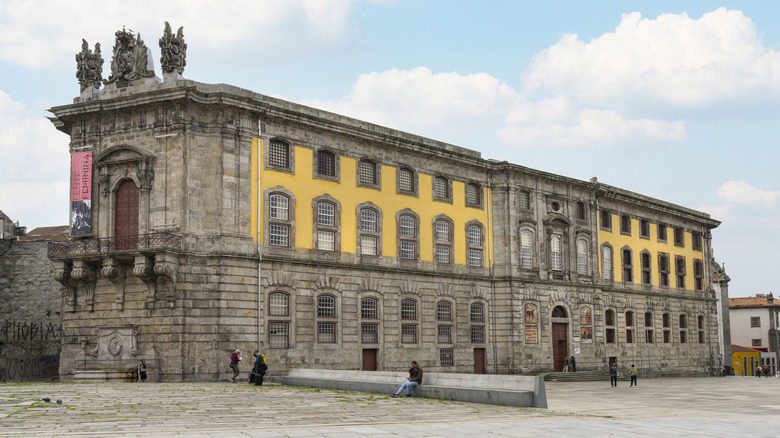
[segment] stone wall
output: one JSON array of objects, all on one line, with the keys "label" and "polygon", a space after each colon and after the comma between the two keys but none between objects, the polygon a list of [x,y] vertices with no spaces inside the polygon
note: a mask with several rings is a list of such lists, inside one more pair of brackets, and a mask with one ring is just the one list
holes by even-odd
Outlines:
[{"label": "stone wall", "polygon": [[62,287],[53,277],[52,265],[46,256],[47,241],[10,241],[10,249],[0,256],[0,379],[5,381],[38,380],[50,379],[58,376],[60,345],[62,334]]}]

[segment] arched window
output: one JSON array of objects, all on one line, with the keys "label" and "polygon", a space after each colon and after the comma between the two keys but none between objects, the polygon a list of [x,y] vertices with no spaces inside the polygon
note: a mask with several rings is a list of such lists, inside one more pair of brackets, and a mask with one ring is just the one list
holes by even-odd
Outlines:
[{"label": "arched window", "polygon": [[483,227],[479,224],[475,223],[467,225],[467,233],[468,265],[472,267],[479,267],[483,266],[483,255],[484,251],[483,234]]},{"label": "arched window", "polygon": [[379,325],[377,320],[379,316],[378,305],[378,299],[371,297],[366,297],[361,300],[361,319],[363,320],[361,323],[361,343],[366,344],[378,344]]},{"label": "arched window", "polygon": [[561,306],[557,306],[553,309],[552,316],[554,318],[567,318],[567,313],[565,308]]},{"label": "arched window", "polygon": [[271,246],[284,247],[295,247],[293,225],[295,222],[295,199],[291,193],[279,186],[267,190],[265,193],[265,210],[267,213],[266,243]]},{"label": "arched window", "polygon": [[694,270],[695,291],[696,290],[698,291],[703,290],[703,265],[701,260],[694,260],[693,264]]},{"label": "arched window", "polygon": [[358,207],[358,221],[359,225],[358,230],[358,242],[360,246],[360,255],[365,256],[376,256],[381,254],[381,215],[379,210],[371,203],[365,203]]},{"label": "arched window", "polygon": [[276,292],[269,295],[269,308],[268,312],[270,316],[289,316],[289,297],[286,293]]},{"label": "arched window", "polygon": [[401,344],[417,344],[417,324],[415,323],[417,319],[417,304],[415,300],[409,299],[401,300],[401,319],[404,323],[401,324]]},{"label": "arched window", "polygon": [[583,239],[577,239],[577,273],[580,275],[588,275],[588,242]]},{"label": "arched window", "polygon": [[269,196],[270,203],[269,218],[274,219],[285,220],[289,220],[289,200],[286,195],[277,194],[273,194]]},{"label": "arched window", "polygon": [[675,271],[677,282],[676,287],[681,289],[685,288],[685,277],[686,273],[685,264],[685,258],[680,256],[675,258],[676,272]]},{"label": "arched window", "polygon": [[331,295],[319,295],[318,300],[317,313],[318,317],[336,317],[336,298]]},{"label": "arched window", "polygon": [[441,301],[437,303],[437,321],[452,321],[451,303],[445,301]]},{"label": "arched window", "polygon": [[649,344],[654,343],[653,328],[653,318],[652,313],[646,312],[644,315],[644,322],[645,328],[646,338],[645,342]]},{"label": "arched window", "polygon": [[471,342],[475,344],[482,344],[485,342],[484,325],[484,306],[480,303],[472,303],[470,307],[470,318],[471,326],[470,331]]},{"label": "arched window", "polygon": [[452,245],[452,235],[451,237],[452,227],[450,221],[445,219],[439,219],[434,221],[435,257],[436,263],[447,264],[451,263]]},{"label": "arched window", "polygon": [[331,319],[336,317],[336,298],[332,295],[320,295],[317,299],[317,318],[323,318],[317,321],[317,342],[326,344],[335,343],[337,339],[336,334],[336,323]]},{"label": "arched window", "polygon": [[366,319],[378,319],[378,299],[370,297],[368,298],[363,298],[361,301],[361,318]]},{"label": "arched window", "polygon": [[626,344],[634,344],[634,311],[628,311],[625,313],[626,333]]},{"label": "arched window", "polygon": [[401,301],[401,320],[417,320],[416,305],[416,300],[406,299]]}]

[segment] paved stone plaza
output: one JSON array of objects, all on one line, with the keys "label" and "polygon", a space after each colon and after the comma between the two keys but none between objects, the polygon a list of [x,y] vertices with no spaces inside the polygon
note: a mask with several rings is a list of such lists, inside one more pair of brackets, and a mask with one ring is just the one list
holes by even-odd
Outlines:
[{"label": "paved stone plaza", "polygon": [[[621,381],[615,390],[607,382],[547,383],[549,410],[491,406],[427,399],[394,399],[385,395],[356,393],[268,385],[261,388],[240,384],[216,383],[97,383],[93,384],[45,383],[0,384],[0,436],[34,436],[38,437],[109,436],[282,437],[358,437],[563,436],[735,436],[780,436],[780,379],[732,378],[641,379],[639,388],[628,388],[628,382]],[[44,397],[51,397],[51,404],[40,400]]]}]

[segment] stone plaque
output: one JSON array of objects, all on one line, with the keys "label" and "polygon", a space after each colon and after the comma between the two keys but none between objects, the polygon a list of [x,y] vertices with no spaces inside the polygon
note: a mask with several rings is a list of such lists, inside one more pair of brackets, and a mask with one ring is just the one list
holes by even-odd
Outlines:
[{"label": "stone plaque", "polygon": [[538,344],[538,329],[536,325],[526,325],[525,330],[525,344]]}]

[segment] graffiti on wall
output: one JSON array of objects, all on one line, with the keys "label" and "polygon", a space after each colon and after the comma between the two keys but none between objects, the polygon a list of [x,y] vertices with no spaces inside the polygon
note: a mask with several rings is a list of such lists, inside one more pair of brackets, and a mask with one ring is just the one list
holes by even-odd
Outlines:
[{"label": "graffiti on wall", "polygon": [[59,340],[62,336],[62,326],[52,322],[41,322],[13,321],[5,320],[5,322],[0,324],[0,340],[11,341],[52,341]]},{"label": "graffiti on wall", "polygon": [[27,380],[46,380],[58,376],[59,360],[58,356],[50,355],[30,355],[26,356],[18,356],[7,359],[5,381]]}]

